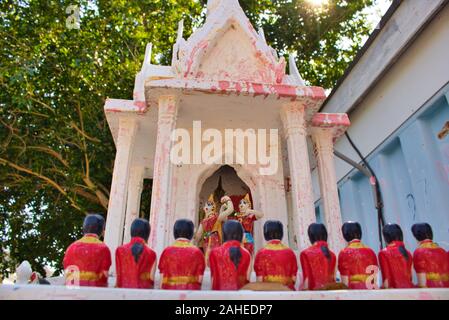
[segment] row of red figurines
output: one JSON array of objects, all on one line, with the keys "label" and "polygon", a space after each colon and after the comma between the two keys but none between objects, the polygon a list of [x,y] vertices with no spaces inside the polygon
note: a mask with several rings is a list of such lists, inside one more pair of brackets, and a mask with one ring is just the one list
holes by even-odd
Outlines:
[{"label": "row of red figurines", "polygon": [[[263,228],[266,246],[257,252],[254,263],[254,268],[257,278],[257,283],[249,283],[251,267],[251,255],[241,244],[244,233],[242,225],[238,221],[233,220],[225,222],[222,228],[223,244],[211,250],[208,259],[213,290],[237,290],[241,289],[264,290],[295,290],[296,277],[298,269],[297,259],[294,251],[282,243],[283,233],[283,226],[281,222],[272,220],[266,222]],[[362,234],[360,224],[356,222],[346,222],[342,228],[343,236],[348,243],[347,247],[340,252],[338,258],[338,267],[341,277],[341,283],[336,282],[337,257],[327,246],[327,231],[323,224],[312,223],[308,229],[308,235],[312,245],[300,253],[300,259],[303,275],[303,280],[300,289],[310,290],[353,289],[377,289],[378,260],[374,251],[360,242]],[[413,264],[417,274],[419,287],[449,287],[449,254],[435,243],[430,225],[423,223],[412,226],[412,233],[420,243],[413,256],[404,246],[402,229],[396,224],[388,224],[383,229],[383,235],[388,245],[378,255],[383,281],[383,288],[413,288],[412,273]],[[70,245],[64,257],[66,285],[94,286],[107,287],[108,273],[111,263],[110,249],[98,238],[104,233],[104,219],[99,215],[88,215],[85,219],[83,227],[84,237]],[[161,274],[161,289],[184,290],[201,290],[202,283],[206,262],[202,251],[191,243],[195,228],[191,220],[182,219],[177,221],[174,226],[175,243],[164,250],[159,259],[158,267]],[[116,249],[116,271],[117,277],[116,288],[154,288],[154,279],[157,263],[156,253],[146,243],[150,234],[150,226],[147,220],[137,218],[131,225],[131,241]]]}]

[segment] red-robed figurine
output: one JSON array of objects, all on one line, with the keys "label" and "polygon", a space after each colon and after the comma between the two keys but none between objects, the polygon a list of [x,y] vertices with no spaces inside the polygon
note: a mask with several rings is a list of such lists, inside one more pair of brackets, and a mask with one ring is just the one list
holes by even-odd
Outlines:
[{"label": "red-robed figurine", "polygon": [[111,256],[109,248],[98,238],[104,233],[105,221],[101,215],[95,214],[90,214],[84,219],[83,228],[83,232],[84,236],[70,245],[66,251],[63,261],[65,273],[65,281],[67,286],[77,285],[84,286],[107,287],[108,283],[108,273],[111,263]]},{"label": "red-robed figurine", "polygon": [[255,259],[254,268],[258,282],[273,283],[279,283],[286,286],[292,290],[295,290],[295,285],[298,268],[296,256],[293,250],[281,242],[283,235],[283,224],[279,221],[267,221],[264,225],[264,238],[268,242],[266,246],[257,252]]},{"label": "red-robed figurine", "polygon": [[242,225],[244,229],[244,238],[243,242],[244,248],[248,250],[252,256],[254,249],[254,240],[253,236],[254,222],[260,219],[265,215],[261,212],[252,209],[252,205],[249,194],[246,194],[244,198],[240,200],[239,205],[239,212],[236,212],[228,216],[228,220],[235,220],[239,221]]},{"label": "red-robed figurine", "polygon": [[157,261],[156,254],[152,249],[147,246],[147,242],[150,235],[150,226],[148,221],[144,219],[135,219],[131,226],[131,241],[127,244],[121,246],[116,249],[116,268],[117,272],[116,287],[121,288],[150,289],[154,288],[154,277]]},{"label": "red-robed figurine", "polygon": [[312,246],[311,246],[300,253],[300,260],[303,273],[303,277],[304,289],[315,290],[319,290],[324,288],[328,285],[335,283],[336,256],[333,252],[329,250],[327,242],[327,230],[323,224],[313,223],[308,227],[308,235]]},{"label": "red-robed figurine", "polygon": [[388,224],[384,226],[382,233],[388,246],[379,252],[379,262],[381,269],[383,281],[383,287],[387,289],[390,288],[413,288],[414,286],[412,282],[412,254],[405,248],[403,240],[403,232],[399,225],[395,224]]},{"label": "red-robed figurine", "polygon": [[439,288],[444,287],[449,287],[449,262],[446,251],[433,242],[433,232],[431,226],[426,223],[419,223],[413,225],[411,229],[414,236],[419,243],[418,247],[413,254],[413,263],[417,274],[419,287]]},{"label": "red-robed figurine", "polygon": [[207,261],[210,251],[215,248],[220,246],[222,242],[222,225],[228,215],[234,212],[234,208],[231,199],[227,196],[223,196],[221,200],[222,204],[218,213],[216,209],[217,206],[214,200],[214,195],[211,194],[203,209],[205,213],[205,218],[201,222],[195,237],[196,242],[198,245],[202,243],[203,251]]},{"label": "red-robed figurine", "polygon": [[377,257],[374,251],[370,248],[366,246],[361,242],[362,232],[361,225],[357,222],[345,222],[342,227],[342,232],[344,239],[348,242],[348,246],[339,253],[338,260],[338,269],[342,279],[342,283],[346,285],[349,289],[375,289],[377,286],[377,269],[378,271]]},{"label": "red-robed figurine", "polygon": [[212,290],[238,290],[248,283],[249,281],[251,262],[251,257],[248,251],[240,245],[243,237],[243,228],[239,222],[234,220],[229,220],[223,226],[223,234],[224,244],[219,247],[212,250],[210,254],[210,264],[212,283]]},{"label": "red-robed figurine", "polygon": [[194,231],[194,225],[191,220],[183,219],[175,221],[174,230],[175,243],[171,246],[166,248],[163,252],[160,259],[159,268],[162,279],[161,289],[178,290],[201,290],[202,281],[205,268],[205,259],[203,254],[200,249],[193,245],[191,241]]}]

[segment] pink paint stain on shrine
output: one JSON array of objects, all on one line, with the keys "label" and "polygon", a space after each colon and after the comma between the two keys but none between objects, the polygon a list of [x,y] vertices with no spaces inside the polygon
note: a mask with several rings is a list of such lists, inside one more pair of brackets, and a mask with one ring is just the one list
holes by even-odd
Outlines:
[{"label": "pink paint stain on shrine", "polygon": [[235,89],[238,95],[241,93],[242,89],[242,87],[240,83],[238,81],[235,85]]},{"label": "pink paint stain on shrine", "polygon": [[427,292],[422,292],[420,293],[419,294],[419,300],[434,300],[433,296],[431,296],[433,295]]},{"label": "pink paint stain on shrine", "polygon": [[219,80],[218,85],[222,92],[226,92],[230,87],[230,82],[228,81],[220,81]]},{"label": "pink paint stain on shrine", "polygon": [[141,113],[142,113],[146,112],[147,106],[146,107],[146,102],[144,101],[134,101],[133,105],[137,107],[138,108],[138,112]]},{"label": "pink paint stain on shrine", "polygon": [[254,91],[254,97],[261,96],[261,95],[266,97],[268,96],[268,92],[265,91],[264,86],[263,84],[256,83],[252,83],[252,87]]},{"label": "pink paint stain on shrine", "polygon": [[195,58],[197,54],[200,50],[205,50],[208,46],[208,42],[207,40],[203,40],[196,45],[191,52],[191,54],[187,62],[186,69],[186,73],[185,71],[184,77],[188,77],[191,71],[193,62],[195,61]]},{"label": "pink paint stain on shrine", "polygon": [[287,85],[273,85],[274,92],[277,94],[278,98],[292,98],[292,101],[296,99],[297,95],[296,92],[296,87]]}]

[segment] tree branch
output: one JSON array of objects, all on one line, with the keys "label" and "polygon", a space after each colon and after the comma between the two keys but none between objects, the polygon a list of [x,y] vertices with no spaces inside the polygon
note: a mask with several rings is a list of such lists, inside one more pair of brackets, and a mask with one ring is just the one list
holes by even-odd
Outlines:
[{"label": "tree branch", "polygon": [[7,165],[19,171],[24,172],[31,175],[36,177],[39,179],[44,181],[53,187],[68,199],[73,207],[81,211],[81,208],[77,205],[76,204],[73,199],[70,198],[67,193],[58,183],[51,179],[41,174],[35,172],[27,168],[18,165],[6,159],[2,158],[0,158],[0,163],[6,164]]}]

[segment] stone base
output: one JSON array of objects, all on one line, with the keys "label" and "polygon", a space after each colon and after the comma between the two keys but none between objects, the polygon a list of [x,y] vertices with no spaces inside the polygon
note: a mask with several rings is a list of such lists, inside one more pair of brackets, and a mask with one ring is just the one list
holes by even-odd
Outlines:
[{"label": "stone base", "polygon": [[401,289],[379,290],[362,290],[318,291],[276,292],[232,291],[182,291],[160,290],[147,290],[104,288],[69,288],[64,286],[46,285],[0,285],[0,300],[119,300],[232,300],[244,300],[248,301],[257,300],[449,300],[449,289]]}]

